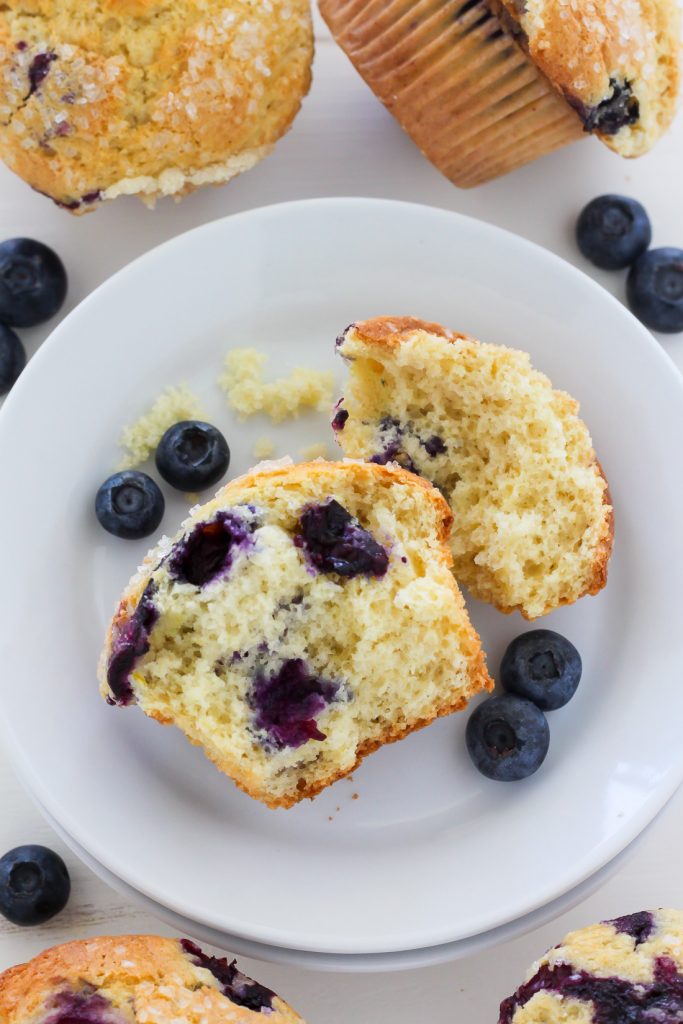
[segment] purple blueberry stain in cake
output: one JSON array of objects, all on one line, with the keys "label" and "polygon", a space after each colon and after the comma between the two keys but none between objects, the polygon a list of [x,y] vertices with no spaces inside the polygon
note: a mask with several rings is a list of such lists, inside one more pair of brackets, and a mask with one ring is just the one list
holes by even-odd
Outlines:
[{"label": "purple blueberry stain in cake", "polygon": [[347,578],[364,575],[380,578],[386,574],[389,563],[387,551],[336,499],[330,498],[326,503],[308,506],[303,512],[299,522],[299,532],[294,538],[295,545],[303,549],[312,568],[321,573],[334,573]]},{"label": "purple blueberry stain in cake", "polygon": [[610,77],[610,95],[596,106],[588,106],[570,93],[565,94],[568,101],[578,113],[584,124],[585,131],[591,133],[596,131],[609,136],[616,135],[623,128],[637,123],[640,116],[640,108],[638,99],[633,93],[629,80],[621,82]]},{"label": "purple blueberry stain in cake", "polygon": [[570,964],[560,963],[553,965],[544,964],[532,978],[501,1004],[499,1024],[512,1024],[516,1011],[527,1004],[538,992],[547,991],[562,997],[592,1003],[593,1024],[672,1024],[683,1019],[683,978],[674,962],[665,956],[654,960],[653,981],[649,984],[637,984],[615,976],[599,977],[575,968]]},{"label": "purple blueberry stain in cake", "polygon": [[343,408],[343,397],[337,403],[335,407],[335,413],[331,423],[332,429],[337,433],[342,432],[350,415],[347,410]]},{"label": "purple blueberry stain in cake", "polygon": [[344,344],[347,335],[350,330],[355,327],[355,323],[351,323],[336,337],[335,344],[335,348],[338,349]]},{"label": "purple blueberry stain in cake", "polygon": [[21,52],[25,51],[28,47],[28,43],[26,41],[22,40],[16,43],[16,49]]},{"label": "purple blueberry stain in cake", "polygon": [[40,1024],[125,1024],[125,1019],[111,1004],[106,998],[99,994],[91,986],[87,986],[78,991],[69,990],[58,993],[52,997],[48,1005],[50,1012]]},{"label": "purple blueberry stain in cake", "polygon": [[54,197],[44,191],[33,186],[30,187],[39,194],[49,199],[57,206],[62,209],[73,211],[83,207],[93,205],[104,198],[103,194],[101,190],[96,190],[86,193],[79,198],[72,200],[61,200]]},{"label": "purple blueberry stain in cake", "polygon": [[254,713],[253,726],[257,732],[266,734],[267,740],[264,746],[276,749],[297,748],[311,740],[324,741],[327,735],[318,728],[317,719],[340,695],[341,685],[337,682],[320,678],[311,671],[303,659],[291,659],[286,661],[274,672],[269,673],[262,671],[256,674],[253,680],[248,701]]},{"label": "purple blueberry stain in cake", "polygon": [[656,926],[653,914],[647,911],[643,911],[623,916],[603,922],[610,925],[618,932],[628,935],[634,939],[636,947],[649,940],[655,930]]},{"label": "purple blueberry stain in cake", "polygon": [[420,440],[420,443],[431,458],[447,453],[447,446],[441,437],[437,435],[433,435],[425,441]]},{"label": "purple blueberry stain in cake", "polygon": [[234,960],[230,962],[225,958],[217,958],[204,953],[201,948],[191,941],[184,939],[179,944],[194,965],[209,971],[218,982],[224,995],[232,1002],[253,1011],[268,1014],[273,1013],[273,1000],[277,998],[275,993],[246,976],[239,971]]},{"label": "purple blueberry stain in cake", "polygon": [[125,706],[134,702],[134,693],[130,681],[130,676],[137,660],[149,651],[149,642],[150,634],[159,617],[159,613],[154,601],[157,588],[155,582],[149,581],[134,612],[128,620],[115,625],[112,639],[110,656],[107,671],[107,681],[112,697],[108,698],[108,703],[119,706]]},{"label": "purple blueberry stain in cake", "polygon": [[70,91],[61,96],[61,101],[66,104],[73,105],[76,101],[76,97],[77,99],[75,92]]},{"label": "purple blueberry stain in cake", "polygon": [[58,59],[57,54],[52,51],[46,51],[36,54],[28,67],[29,89],[27,99],[37,92],[50,71],[51,64]]},{"label": "purple blueberry stain in cake", "polygon": [[237,555],[252,548],[254,544],[253,533],[259,523],[253,518],[249,519],[235,510],[219,511],[210,521],[197,524],[188,535],[175,545],[169,556],[168,562],[170,575],[179,582],[186,583],[202,588],[228,573]]},{"label": "purple blueberry stain in cake", "polygon": [[403,445],[404,437],[412,432],[410,426],[405,426],[393,417],[385,416],[380,421],[378,427],[378,444],[381,449],[368,460],[372,463],[382,465],[392,462],[396,462],[404,468],[412,472],[418,472],[411,458],[404,450]]}]

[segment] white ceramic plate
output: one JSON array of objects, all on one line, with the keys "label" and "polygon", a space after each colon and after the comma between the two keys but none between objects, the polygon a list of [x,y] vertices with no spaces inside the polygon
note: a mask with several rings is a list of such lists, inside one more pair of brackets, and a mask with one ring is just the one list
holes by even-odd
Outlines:
[{"label": "white ceramic plate", "polygon": [[[14,389],[0,417],[0,456],[7,495],[0,516],[4,565],[0,585],[0,708],[11,753],[40,802],[83,848],[124,882],[188,920],[259,943],[324,953],[371,954],[433,946],[490,931],[556,899],[606,864],[650,821],[682,777],[679,593],[683,565],[682,496],[683,384],[661,349],[622,307],[591,281],[550,254],[500,230],[437,209],[356,199],[310,201],[257,210],[200,228],[142,257],[89,297],[53,334]],[[617,512],[617,541],[607,590],[543,621],[574,640],[584,657],[584,679],[573,703],[551,717],[552,750],[541,772],[523,784],[498,785],[476,774],[464,749],[465,715],[455,716],[371,757],[355,776],[291,812],[271,812],[239,792],[174,730],[161,728],[135,710],[110,710],[97,696],[95,666],[105,626],[119,591],[146,548],[104,535],[91,513],[95,489],[116,461],[115,437],[166,385],[185,380],[204,397],[207,416],[225,430],[233,449],[233,473],[249,466],[253,438],[270,433],[283,453],[326,436],[323,417],[301,420],[293,428],[238,423],[228,414],[214,382],[227,348],[247,344],[269,351],[277,374],[298,364],[335,367],[335,334],[355,317],[409,312],[530,351],[536,364],[580,400],[612,488]],[[526,624],[470,603],[494,672],[505,644]],[[184,511],[181,499],[170,503],[162,529],[171,533]]]},{"label": "white ceramic plate", "polygon": [[112,874],[88,853],[38,804],[40,809],[53,828],[80,859],[101,879],[127,899],[161,920],[179,936],[188,936],[221,950],[258,960],[314,971],[341,973],[374,973],[395,972],[435,966],[477,954],[528,933],[567,912],[599,890],[624,864],[643,841],[653,824],[615,858],[580,885],[535,911],[503,926],[481,934],[438,946],[376,954],[328,954],[259,944],[239,936],[221,932],[185,918],[146,897]]}]

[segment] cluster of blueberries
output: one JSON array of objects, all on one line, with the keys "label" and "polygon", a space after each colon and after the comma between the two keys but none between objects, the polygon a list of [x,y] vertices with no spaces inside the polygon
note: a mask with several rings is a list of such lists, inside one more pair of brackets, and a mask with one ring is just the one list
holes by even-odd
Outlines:
[{"label": "cluster of blueberries", "polygon": [[576,225],[577,243],[583,255],[598,268],[609,270],[629,269],[626,285],[627,302],[632,312],[650,329],[665,333],[677,333],[683,331],[683,250],[675,247],[649,248],[652,238],[652,229],[648,214],[640,203],[629,197],[618,195],[603,195],[593,200],[582,210]]},{"label": "cluster of blueberries", "polygon": [[[183,492],[196,492],[215,486],[227,472],[230,462],[230,449],[222,433],[212,425],[198,420],[185,420],[172,425],[163,435],[156,450],[155,463],[160,476],[171,486]],[[114,474],[105,480],[97,492],[95,502],[96,515],[103,528],[115,536],[126,539],[140,539],[152,534],[158,529],[165,511],[164,497],[157,483],[146,473],[136,470],[127,470]]]},{"label": "cluster of blueberries", "polygon": [[13,238],[0,243],[0,396],[8,393],[26,365],[26,353],[23,343],[13,328],[33,327],[49,319],[59,311],[65,300],[67,289],[67,275],[61,260],[54,251],[42,243],[29,238]]},{"label": "cluster of blueberries", "polygon": [[545,712],[559,709],[570,701],[577,689],[582,674],[582,662],[579,653],[570,641],[554,631],[539,629],[520,634],[508,647],[501,662],[500,681],[506,693],[488,698],[475,709],[467,722],[466,741],[468,750],[475,767],[488,778],[499,781],[519,781],[533,774],[543,762],[549,749],[550,734]]}]

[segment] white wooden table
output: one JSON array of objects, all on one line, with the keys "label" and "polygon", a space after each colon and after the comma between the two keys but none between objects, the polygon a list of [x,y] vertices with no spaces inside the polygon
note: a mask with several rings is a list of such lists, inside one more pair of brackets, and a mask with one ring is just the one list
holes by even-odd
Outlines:
[{"label": "white wooden table", "polygon": [[[590,139],[502,180],[471,192],[457,191],[428,164],[368,90],[319,24],[314,86],[291,133],[278,146],[275,154],[253,171],[224,188],[201,191],[177,205],[167,201],[150,213],[134,200],[120,200],[83,219],[71,218],[0,168],[0,236],[29,235],[51,244],[63,257],[71,275],[69,306],[75,305],[100,282],[141,253],[184,230],[235,211],[294,198],[330,195],[368,195],[415,201],[453,209],[497,224],[538,242],[588,271],[572,240],[576,214],[588,199],[605,192],[627,192],[642,200],[653,217],[655,245],[683,245],[683,200],[680,190],[680,169],[683,164],[683,118],[652,155],[630,164]],[[598,892],[558,920],[501,948],[448,966],[376,976],[335,976],[242,961],[245,967],[287,997],[314,1024],[420,1024],[429,1020],[495,1024],[498,1001],[515,987],[527,965],[571,927],[634,910],[663,905],[683,906],[683,877],[679,867],[683,830],[683,790],[671,802],[617,873]],[[21,930],[0,919],[0,970],[30,957],[48,945],[87,935],[136,931],[169,932],[159,921],[117,895],[74,858],[47,826],[19,784],[0,747],[0,853],[17,844],[42,841],[63,853],[73,877],[73,894],[68,909],[45,928]],[[623,295],[623,275],[590,271],[615,294]],[[666,350],[683,370],[683,334],[665,339]],[[32,353],[47,332],[22,332]]]}]

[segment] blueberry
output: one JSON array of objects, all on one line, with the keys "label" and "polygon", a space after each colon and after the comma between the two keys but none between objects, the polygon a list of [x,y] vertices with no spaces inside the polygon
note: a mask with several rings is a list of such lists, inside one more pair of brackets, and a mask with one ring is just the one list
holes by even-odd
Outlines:
[{"label": "blueberry", "polygon": [[666,247],[647,251],[634,263],[627,277],[627,299],[632,312],[647,326],[654,330],[667,333],[675,333],[683,331],[683,250],[676,248]]},{"label": "blueberry", "polygon": [[14,924],[28,926],[43,924],[64,909],[70,894],[70,879],[66,866],[60,857],[48,848],[38,845],[25,845],[11,850],[0,859],[0,913]]},{"label": "blueberry", "polygon": [[0,322],[0,395],[6,394],[16,381],[26,364],[26,354],[23,344],[15,332]]},{"label": "blueberry", "polygon": [[140,539],[154,533],[159,526],[163,517],[165,506],[164,498],[157,484],[147,475],[138,471],[129,470],[111,475],[100,487],[95,498],[95,509],[98,520],[104,529],[115,536],[126,539]]},{"label": "blueberry", "polygon": [[467,748],[475,767],[488,778],[500,781],[517,781],[532,775],[544,761],[549,748],[549,731],[546,717],[533,703],[518,696],[508,694],[489,698],[477,707],[468,720],[466,731]]},{"label": "blueberry", "polygon": [[195,965],[209,971],[220,984],[223,994],[235,1004],[259,1013],[272,1011],[275,993],[241,973],[237,968],[235,959],[230,962],[225,958],[217,958],[204,953],[199,946],[189,940],[184,939],[179,942],[182,949]]},{"label": "blueberry", "polygon": [[343,577],[352,577],[363,574],[380,578],[386,574],[389,564],[389,558],[386,551],[364,527],[334,498],[322,504],[309,506],[302,514],[299,525],[301,532],[294,537],[294,544],[304,549],[312,566],[320,572],[337,574]]},{"label": "blueberry", "polygon": [[273,675],[258,674],[255,678],[249,700],[255,712],[254,724],[258,730],[267,732],[269,743],[276,749],[298,748],[310,740],[324,741],[327,737],[318,727],[316,719],[337,697],[340,688],[338,683],[316,676],[302,659],[289,659]]},{"label": "blueberry", "polygon": [[156,466],[163,479],[172,486],[183,491],[193,491],[205,489],[216,484],[227,472],[230,461],[230,452],[226,440],[216,428],[205,422],[191,420],[176,423],[165,432],[158,446],[156,454]]},{"label": "blueberry", "polygon": [[506,690],[531,700],[543,711],[557,710],[568,703],[576,691],[582,674],[582,662],[579,653],[572,643],[560,634],[550,630],[540,629],[523,633],[510,643],[501,661],[500,680]]},{"label": "blueberry", "polygon": [[652,237],[651,225],[646,211],[640,203],[626,196],[614,195],[604,195],[592,200],[582,211],[576,224],[576,237],[579,249],[585,257],[598,267],[609,270],[621,269],[630,265],[648,248]]},{"label": "blueberry", "polygon": [[52,249],[37,241],[26,238],[13,238],[0,243],[0,322],[19,327],[29,327],[39,324],[56,314],[65,300],[67,289],[67,275],[61,260]]}]

